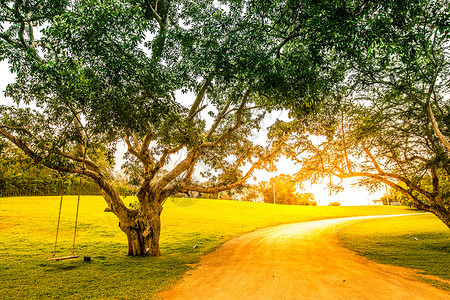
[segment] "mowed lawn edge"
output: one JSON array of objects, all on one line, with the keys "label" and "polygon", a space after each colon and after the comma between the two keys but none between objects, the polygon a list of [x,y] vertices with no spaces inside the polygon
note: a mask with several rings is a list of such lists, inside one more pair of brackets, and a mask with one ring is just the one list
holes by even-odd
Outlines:
[{"label": "mowed lawn edge", "polygon": [[[241,234],[261,228],[281,224],[342,217],[410,213],[416,211],[407,208],[374,206],[370,207],[321,207],[291,206],[220,200],[192,199],[170,199],[165,202],[162,216],[161,257],[126,257],[126,236],[119,230],[117,217],[110,213],[104,213],[105,201],[99,196],[82,196],[80,206],[77,237],[76,254],[80,255],[80,259],[52,262],[47,260],[52,254],[54,244],[57,218],[59,206],[59,197],[24,197],[0,198],[0,284],[0,293],[4,299],[49,299],[54,298],[77,299],[151,299],[157,297],[156,293],[167,288],[181,277],[203,255],[220,246],[223,242]],[[63,206],[60,233],[58,240],[58,255],[68,255],[71,251],[76,205],[76,196],[65,196]],[[136,201],[132,196],[124,199],[127,204]],[[82,256],[91,256],[91,263],[84,262]]]},{"label": "mowed lawn edge", "polygon": [[429,283],[441,289],[450,290],[450,230],[435,216],[431,214],[422,214],[414,216],[406,216],[366,220],[346,226],[340,229],[338,236],[342,245],[358,254],[378,263],[393,265],[414,269],[419,274],[431,275],[442,279],[432,279],[426,276],[417,276],[418,279]]}]

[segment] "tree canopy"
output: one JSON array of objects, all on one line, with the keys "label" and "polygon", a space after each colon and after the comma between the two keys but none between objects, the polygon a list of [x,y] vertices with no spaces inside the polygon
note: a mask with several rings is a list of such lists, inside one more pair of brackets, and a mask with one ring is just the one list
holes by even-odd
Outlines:
[{"label": "tree canopy", "polygon": [[[450,13],[448,1],[409,1],[405,2],[393,2],[389,5],[379,4],[365,24],[359,28],[359,35],[369,37],[355,41],[355,53],[350,53],[346,81],[337,87],[333,96],[328,98],[328,104],[321,107],[316,116],[305,119],[295,134],[286,152],[303,165],[297,175],[298,179],[315,181],[327,176],[336,176],[340,178],[360,177],[360,183],[374,189],[381,183],[389,186],[401,193],[416,207],[434,213],[450,228],[450,202],[448,191],[450,141],[449,62]],[[323,139],[313,139],[316,135]]]},{"label": "tree canopy", "polygon": [[[196,0],[93,0],[59,1],[12,0],[0,2],[0,59],[7,60],[17,80],[7,87],[6,93],[17,105],[0,107],[0,137],[18,148],[33,161],[54,170],[86,176],[95,183],[108,204],[106,210],[115,213],[128,240],[128,255],[159,255],[160,217],[164,200],[171,195],[188,192],[217,193],[238,187],[258,168],[274,169],[273,159],[283,152],[303,164],[297,179],[314,179],[327,174],[345,177],[360,176],[382,182],[403,192],[417,207],[431,211],[448,224],[448,198],[441,188],[449,173],[449,146],[448,58],[449,16],[448,1],[368,1],[336,0],[332,1],[284,0],[267,1],[251,0],[212,1]],[[108,174],[118,142],[127,144],[126,165],[138,187],[138,207],[127,208]],[[261,128],[261,120],[270,110],[288,108],[294,121],[289,124],[278,122],[273,127],[266,146],[255,143],[253,132]],[[327,140],[319,145],[310,141],[311,135],[325,136]],[[195,175],[199,166],[206,170],[201,179]],[[37,106],[34,110],[22,105],[31,103]],[[424,187],[424,180],[431,183],[431,190]],[[298,155],[308,150],[312,156]],[[190,100],[181,103],[183,95]]]},{"label": "tree canopy", "polygon": [[[186,0],[131,0],[107,1],[93,0],[59,1],[11,0],[0,3],[0,58],[8,61],[16,80],[7,87],[6,95],[12,98],[19,107],[0,107],[0,136],[8,140],[34,161],[57,171],[80,174],[94,181],[107,202],[107,209],[117,216],[129,242],[128,255],[159,255],[160,216],[164,200],[169,196],[182,192],[216,193],[240,186],[256,168],[273,168],[272,159],[280,150],[285,139],[283,135],[275,137],[265,146],[254,143],[252,131],[259,130],[262,117],[272,109],[289,108],[298,116],[307,115],[330,94],[333,85],[344,77],[344,70],[340,52],[336,51],[346,41],[352,40],[354,19],[363,16],[364,6],[357,1],[269,1],[247,0],[220,1]],[[127,165],[137,169],[139,208],[127,208],[107,177],[96,153],[102,151],[111,163],[118,142],[127,144]],[[200,164],[207,167],[208,186],[193,175]],[[175,95],[188,92],[194,95],[188,105],[181,105]],[[182,158],[167,170],[163,171],[175,155]],[[18,105],[33,103],[38,107],[34,110]],[[248,172],[241,172],[242,165],[250,166]]]}]

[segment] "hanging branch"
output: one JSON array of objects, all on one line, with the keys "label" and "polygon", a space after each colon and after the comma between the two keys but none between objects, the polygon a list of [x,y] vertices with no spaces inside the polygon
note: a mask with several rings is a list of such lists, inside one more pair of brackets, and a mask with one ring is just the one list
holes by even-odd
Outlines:
[{"label": "hanging branch", "polygon": [[434,132],[439,139],[444,145],[448,152],[450,152],[450,143],[448,139],[443,135],[439,128],[433,112],[431,106],[430,101],[427,101],[426,106],[427,113],[430,119],[432,126]]},{"label": "hanging branch", "polygon": [[351,173],[353,172],[352,168],[348,155],[345,142],[344,122],[344,120],[343,111],[342,113],[341,111],[341,125],[342,139],[344,155],[346,163],[347,168],[349,173]]}]

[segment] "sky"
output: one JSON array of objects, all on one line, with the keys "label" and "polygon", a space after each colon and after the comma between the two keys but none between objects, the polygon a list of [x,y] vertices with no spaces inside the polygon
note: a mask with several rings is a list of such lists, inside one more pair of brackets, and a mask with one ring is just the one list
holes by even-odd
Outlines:
[{"label": "sky", "polygon": [[[365,189],[352,186],[355,181],[350,179],[343,182],[344,191],[331,195],[325,184],[321,184],[313,185],[305,184],[304,190],[298,190],[298,192],[303,193],[309,192],[314,194],[315,198],[319,205],[327,205],[331,202],[338,202],[345,206],[352,205],[374,205],[372,200],[381,198],[385,194],[385,190],[383,189],[371,194]],[[259,181],[269,181],[271,177],[283,174],[293,175],[300,167],[289,160],[285,158],[280,158],[276,165],[277,167],[277,172],[269,172],[262,170],[256,170],[253,175],[257,178],[257,181],[249,180],[248,183],[253,184]],[[10,74],[6,61],[0,62],[0,105],[12,105],[12,100],[4,97],[4,92],[7,85],[14,81],[14,75]],[[287,112],[283,111],[275,111],[262,120],[262,128],[267,128],[274,123],[277,119],[288,120]],[[191,94],[182,94],[180,93],[176,95],[178,101],[185,106],[189,106],[193,101],[195,96]],[[264,144],[266,137],[267,131],[263,129],[259,132],[254,132],[254,143]],[[116,157],[117,170],[120,170],[122,158],[126,150],[124,145],[119,145]],[[174,157],[172,162],[175,162],[182,157]],[[203,167],[199,165],[199,170]]]}]

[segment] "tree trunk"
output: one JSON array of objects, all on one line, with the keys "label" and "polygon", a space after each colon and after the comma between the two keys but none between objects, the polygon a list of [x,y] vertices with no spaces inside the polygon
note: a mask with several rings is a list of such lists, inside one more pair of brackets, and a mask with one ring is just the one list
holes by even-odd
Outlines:
[{"label": "tree trunk", "polygon": [[437,199],[433,197],[429,197],[428,200],[430,204],[425,204],[415,197],[410,194],[410,199],[413,200],[413,206],[417,208],[422,210],[427,211],[433,214],[437,217],[450,229],[450,214],[449,210],[444,206],[446,205],[440,205],[442,202],[437,203]]},{"label": "tree trunk", "polygon": [[115,213],[119,220],[119,226],[127,237],[128,243],[128,247],[127,256],[161,256],[159,244],[161,225],[160,215],[162,211],[161,198],[156,195],[161,195],[154,192],[149,185],[144,185],[137,194],[141,206],[137,209],[130,209],[125,206],[119,195],[109,183],[99,176],[95,180],[100,189],[100,191],[109,206],[104,211]]},{"label": "tree trunk", "polygon": [[141,205],[140,209],[134,211],[135,215],[129,214],[129,221],[119,223],[119,226],[126,235],[128,240],[128,247],[127,256],[160,256],[161,254],[159,244],[161,225],[160,215],[162,211],[162,207],[157,200],[146,198],[144,204],[141,200]]},{"label": "tree trunk", "polygon": [[450,216],[449,211],[444,208],[435,206],[429,211],[438,217],[450,230]]}]

